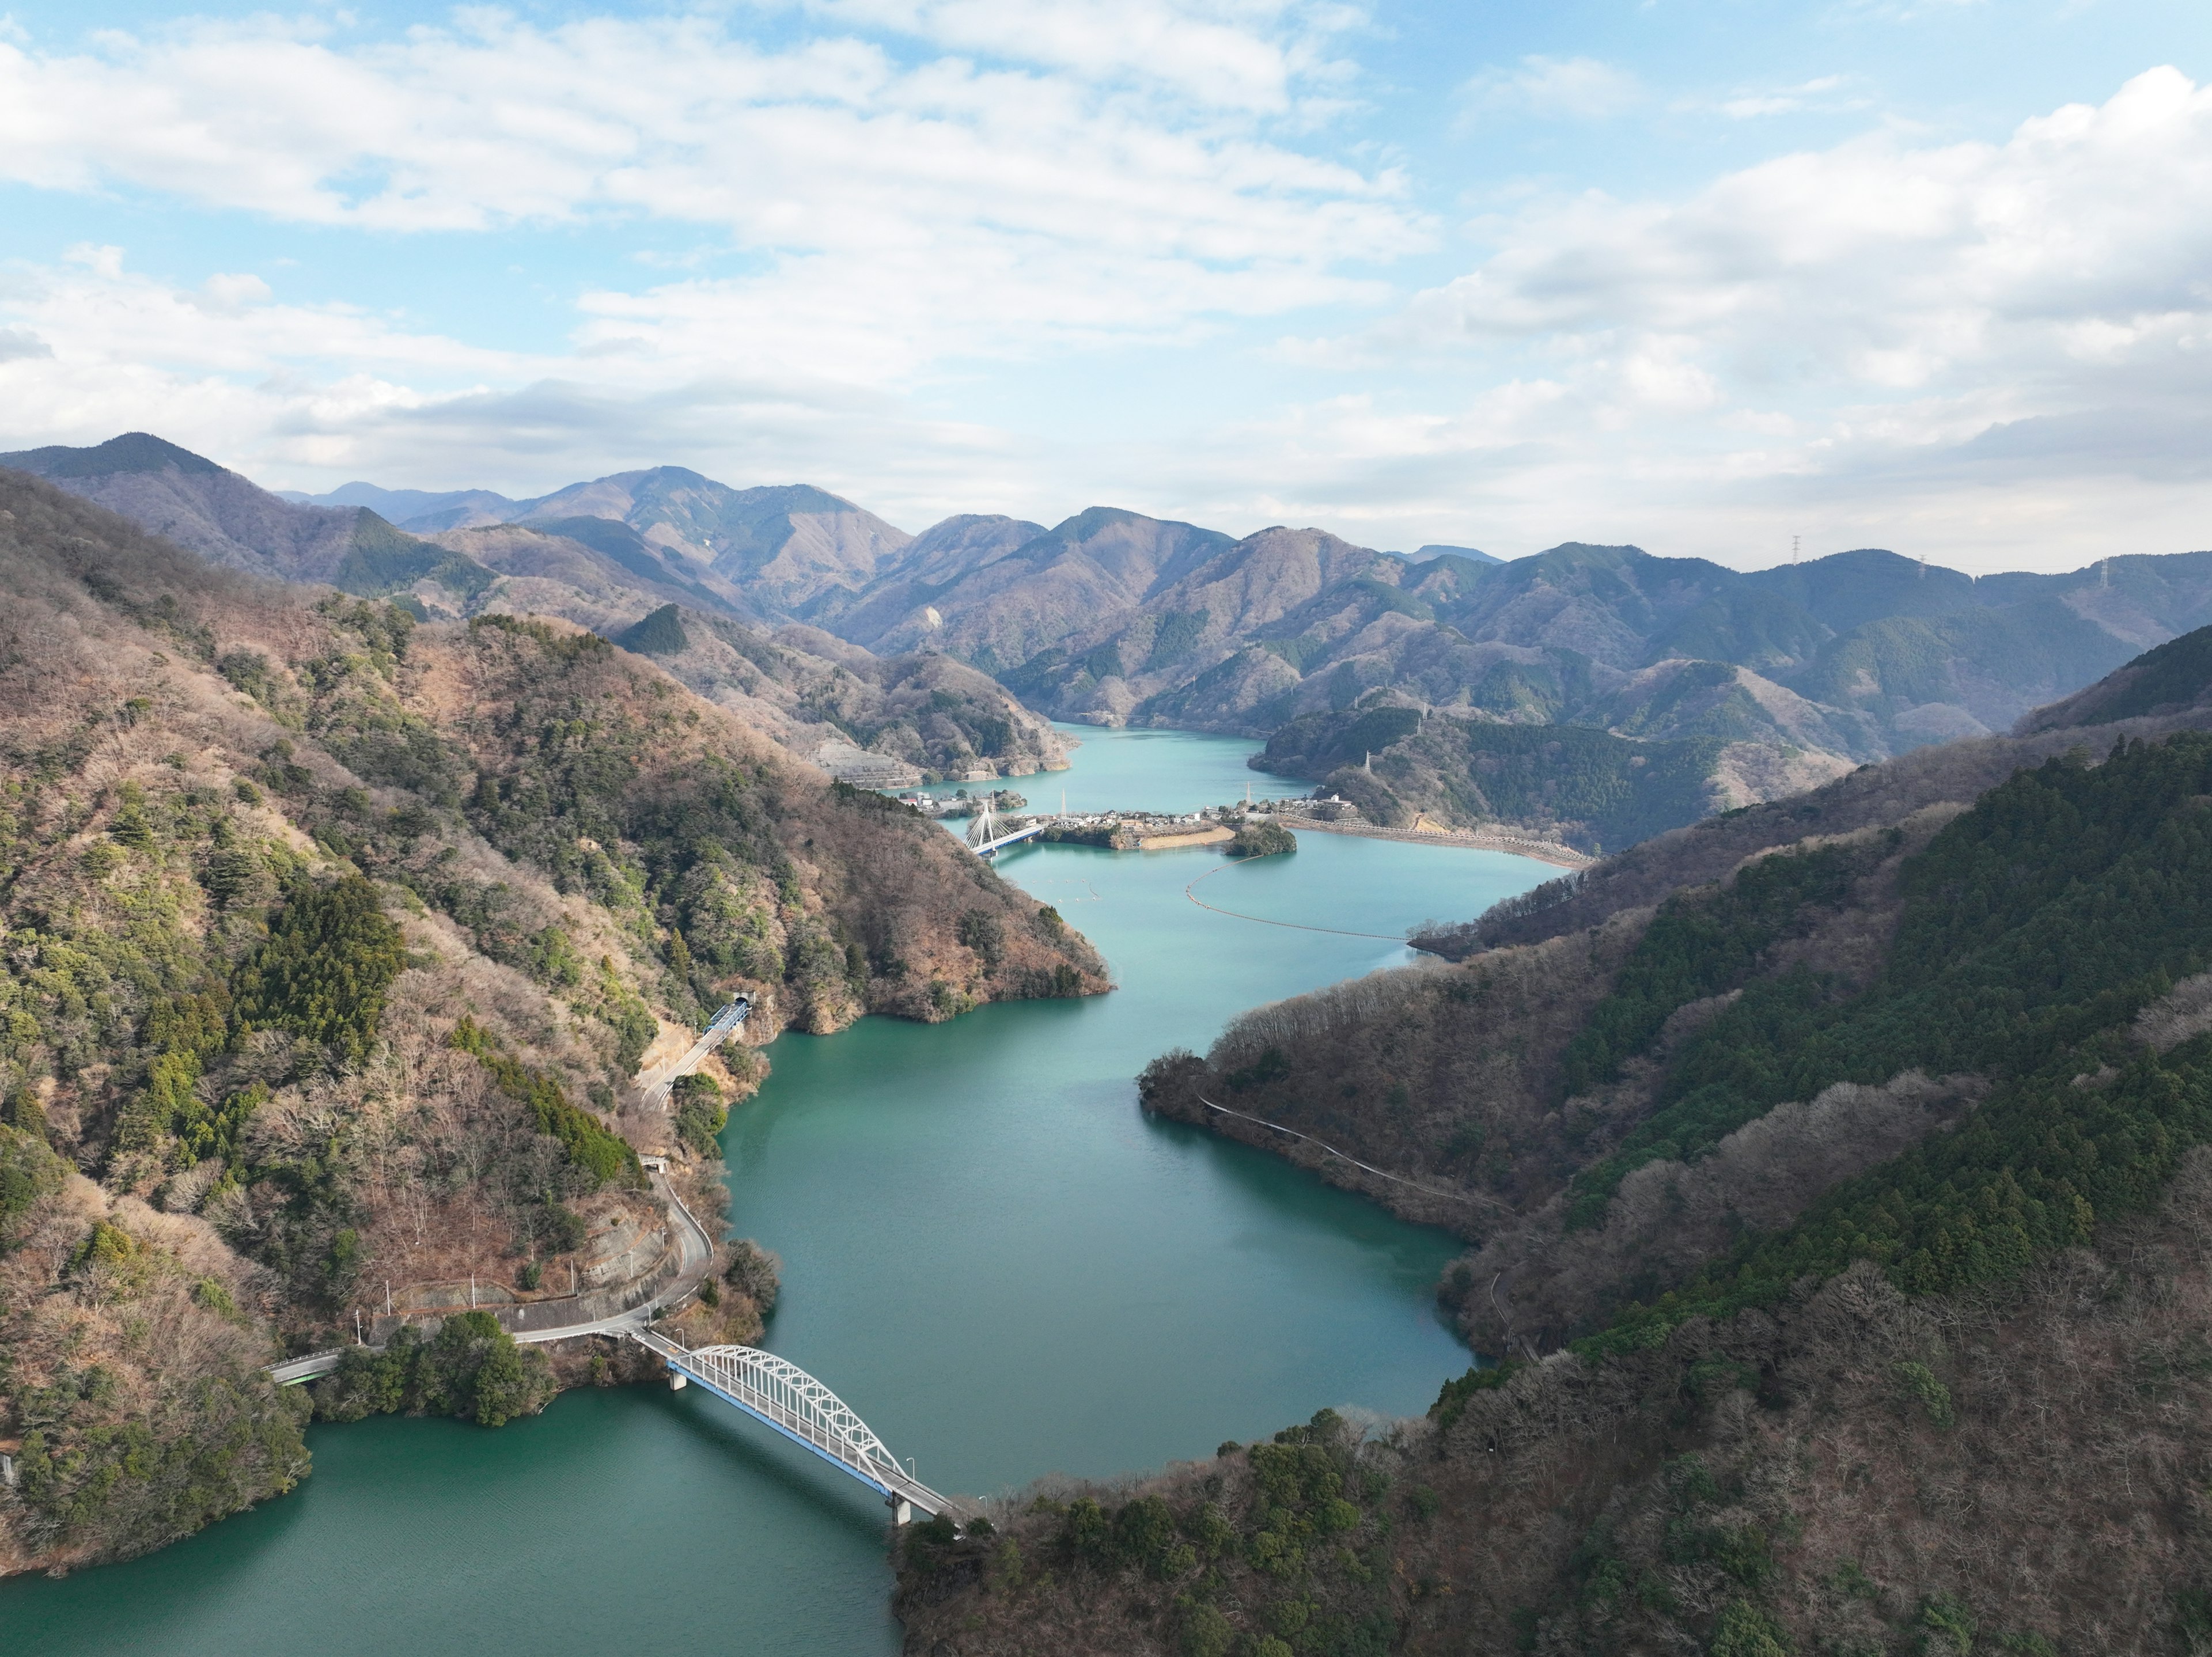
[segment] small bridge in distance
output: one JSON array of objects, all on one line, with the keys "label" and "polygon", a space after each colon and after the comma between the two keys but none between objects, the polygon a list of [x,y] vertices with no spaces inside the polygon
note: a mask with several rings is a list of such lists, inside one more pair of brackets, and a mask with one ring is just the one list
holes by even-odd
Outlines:
[{"label": "small bridge in distance", "polygon": [[897,1524],[909,1523],[915,1511],[963,1519],[979,1510],[973,1504],[945,1496],[922,1484],[902,1466],[868,1426],[828,1387],[790,1361],[756,1348],[732,1344],[688,1350],[646,1326],[625,1332],[664,1359],[674,1388],[693,1381],[885,1496]]},{"label": "small bridge in distance", "polygon": [[741,1029],[750,1011],[750,998],[739,994],[719,1011],[688,1051],[671,1064],[642,1093],[646,1104],[665,1109],[675,1081],[696,1071],[706,1058]]},{"label": "small bridge in distance", "polygon": [[1059,816],[1041,816],[1030,821],[1025,827],[1009,832],[1005,830],[989,800],[986,798],[980,815],[972,822],[964,839],[968,847],[986,860],[991,859],[999,850],[1044,831],[1064,820]]}]

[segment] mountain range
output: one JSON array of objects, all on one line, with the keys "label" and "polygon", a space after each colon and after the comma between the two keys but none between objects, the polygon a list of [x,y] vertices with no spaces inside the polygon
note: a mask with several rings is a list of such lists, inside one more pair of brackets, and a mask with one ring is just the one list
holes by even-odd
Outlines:
[{"label": "mountain range", "polygon": [[[1489,1363],[1447,1383],[1423,1418],[1353,1423],[1333,1411],[1146,1479],[1048,1484],[976,1522],[906,1527],[894,1545],[908,1650],[943,1653],[1657,1652],[2194,1650],[2212,1638],[2203,1472],[2212,1454],[2212,654],[2204,553],[1976,580],[1871,550],[1754,574],[1579,543],[1504,564],[1450,550],[1402,558],[1302,529],[1243,537],[1096,507],[1054,527],[970,515],[911,537],[817,490],[738,491],[665,469],[558,491],[549,510],[414,532],[366,499],[287,501],[186,450],[141,435],[1,457],[0,907],[15,959],[0,986],[0,1313],[15,1487],[0,1504],[0,1575],[141,1553],[297,1482],[304,1413],[447,1407],[490,1425],[615,1369],[502,1355],[510,1385],[289,1397],[260,1370],[270,1353],[338,1341],[390,1289],[536,1296],[599,1236],[655,1223],[643,1149],[720,1224],[714,1135],[761,1070],[741,1047],[672,1117],[630,1085],[732,993],[752,998],[758,1035],[1107,988],[1104,962],[1065,924],[898,804],[793,762],[785,748],[836,730],[1012,770],[1048,711],[1266,733],[1263,763],[1342,789],[1368,814],[1517,822],[1626,851],[1414,941],[1435,956],[1249,1011],[1206,1054],[1163,1053],[1138,1082],[1147,1111],[1267,1149],[1465,1241],[1437,1298]],[[734,1259],[678,1325],[687,1345],[757,1338],[761,1311]]]},{"label": "mountain range", "polygon": [[1803,787],[1928,744],[1996,731],[2212,616],[2212,553],[2118,555],[2069,574],[1970,576],[1870,548],[1747,574],[1707,561],[1572,542],[1516,561],[1432,543],[1409,555],[1359,547],[1320,530],[1270,527],[1244,537],[1100,506],[1049,526],[1002,515],[957,514],[912,536],[843,498],[805,484],[736,489],[678,466],[619,473],[519,501],[485,489],[434,493],[353,483],[321,496],[281,499],[190,452],[140,433],[88,449],[44,448],[2,457],[222,561],[371,592],[404,592],[428,614],[532,609],[614,634],[672,604],[684,639],[723,642],[668,661],[694,687],[739,685],[745,647],[773,646],[784,654],[751,666],[792,731],[840,735],[945,773],[987,759],[1004,771],[1057,762],[1042,719],[1182,727],[1267,738],[1259,765],[1338,792],[1383,824],[1513,824],[1595,850]]},{"label": "mountain range", "polygon": [[[632,639],[677,677],[794,750],[811,756],[827,743],[854,744],[941,776],[1020,775],[1064,763],[1065,745],[1048,724],[985,675],[939,652],[872,652],[788,620],[789,610],[760,597],[789,571],[794,586],[816,592],[857,549],[912,538],[817,489],[733,491],[677,468],[607,478],[522,504],[479,490],[447,497],[352,485],[320,501],[282,498],[194,453],[147,434],[131,434],[90,448],[46,448],[0,456],[0,465],[33,473],[220,564],[263,576],[327,582],[356,596],[395,596],[421,620],[508,613],[557,616],[611,638],[629,635],[652,615],[676,607],[662,625]],[[392,524],[377,506],[403,511],[429,503],[431,518],[483,519],[427,537]],[[511,523],[483,509],[484,501],[529,514]]]}]

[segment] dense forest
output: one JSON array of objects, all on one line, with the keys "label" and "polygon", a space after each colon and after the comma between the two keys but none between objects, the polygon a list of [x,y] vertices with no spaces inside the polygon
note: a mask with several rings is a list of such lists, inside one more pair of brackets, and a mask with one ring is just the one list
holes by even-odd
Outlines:
[{"label": "dense forest", "polygon": [[[1986,750],[1839,782],[1831,800],[1707,823],[1524,903],[1456,942],[1457,962],[1384,973],[1246,1014],[1206,1056],[1164,1054],[1139,1082],[1146,1108],[1281,1150],[1281,1137],[1205,1109],[1208,1099],[1313,1136],[1413,1183],[1393,1185],[1304,1144],[1285,1154],[1468,1240],[1437,1292],[1486,1359],[1413,1422],[1362,1426],[1332,1415],[1153,1478],[1002,1502],[989,1534],[917,1536],[902,1562],[909,1649],[963,1654],[1059,1650],[1295,1654],[1479,1650],[1848,1654],[2201,1650],[2212,1637],[2212,1565],[2200,1495],[2212,1458],[2212,737],[2172,712],[2203,696],[2158,661],[2134,674],[2136,723],[2021,740],[1994,778]],[[1653,891],[1658,868],[1711,873]]]},{"label": "dense forest", "polygon": [[[294,1484],[307,1470],[299,1428],[316,1399],[271,1387],[262,1365],[351,1336],[395,1289],[434,1306],[440,1284],[489,1284],[503,1303],[571,1284],[665,1223],[638,1152],[669,1155],[688,1201],[720,1213],[713,1126],[763,1071],[749,1048],[730,1050],[671,1114],[641,1105],[632,1077],[735,992],[753,998],[750,1036],[841,1028],[865,1010],[937,1021],[993,998],[1097,992],[1103,968],[1081,938],[903,806],[829,782],[635,657],[570,625],[501,616],[425,627],[397,605],[222,572],[35,481],[0,472],[0,553],[11,601],[0,630],[0,1427],[20,1476],[0,1498],[0,1573],[140,1552]],[[486,1316],[321,1386],[325,1414],[397,1407],[457,1413],[489,1424],[541,1406],[561,1377]],[[775,1291],[772,1259],[757,1247],[727,1256],[691,1316],[719,1332],[755,1336]]]}]

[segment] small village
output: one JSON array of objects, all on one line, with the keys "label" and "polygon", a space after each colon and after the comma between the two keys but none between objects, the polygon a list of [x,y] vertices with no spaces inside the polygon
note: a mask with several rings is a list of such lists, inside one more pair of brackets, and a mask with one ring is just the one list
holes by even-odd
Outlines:
[{"label": "small village", "polygon": [[[1192,813],[1175,814],[1133,810],[1034,811],[1024,796],[1012,789],[983,790],[972,794],[963,786],[947,798],[912,792],[899,795],[901,801],[935,820],[951,822],[978,817],[986,812],[1010,835],[1041,824],[1031,837],[1044,844],[1088,845],[1115,851],[1159,850],[1229,841],[1248,820],[1266,820],[1271,812],[1245,802],[1205,807]],[[1287,805],[1310,806],[1318,802],[1264,802],[1274,810]]]}]

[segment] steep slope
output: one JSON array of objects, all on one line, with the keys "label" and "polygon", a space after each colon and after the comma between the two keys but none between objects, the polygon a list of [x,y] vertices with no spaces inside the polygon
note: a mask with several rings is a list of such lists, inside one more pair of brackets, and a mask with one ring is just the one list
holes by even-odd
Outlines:
[{"label": "steep slope", "polygon": [[1269,636],[1284,619],[1327,590],[1340,591],[1391,561],[1317,531],[1273,528],[1223,548],[1185,576],[1147,597],[1136,612],[1107,615],[1000,677],[1027,701],[1063,717],[1121,724],[1141,707],[1150,715],[1162,713],[1159,695],[1197,680],[1255,638]]},{"label": "steep slope", "polygon": [[2131,645],[2080,615],[2057,597],[2040,596],[2003,607],[1960,611],[1936,617],[1899,616],[1869,622],[1827,643],[1792,682],[1809,697],[1834,707],[1865,711],[1887,729],[1898,749],[2007,729],[2022,714],[2023,698],[2033,705],[2052,700],[2113,670],[2132,653]]},{"label": "steep slope", "polygon": [[2212,1290],[2197,1238],[2212,1218],[2212,1174],[2200,1150],[2185,1165],[2156,1218],[2106,1228],[2096,1244],[2032,1271],[2006,1293],[1906,1297],[1871,1266],[1856,1266],[1776,1309],[1677,1334],[1645,1350],[1481,1372],[1492,1385],[1450,1388],[1428,1418],[1364,1430],[1334,1412],[1147,1479],[1047,1490],[994,1508],[993,1533],[954,1538],[924,1526],[905,1538],[897,1560],[906,1652],[947,1657],[1012,1657],[1045,1648],[1074,1657],[1164,1657],[1200,1652],[1639,1654],[1674,1650],[1744,1657],[1796,1654],[2188,1653],[2204,1637],[2200,1582],[2212,1569],[2194,1514],[2195,1470],[2211,1450],[2212,1392],[2191,1355],[2212,1331]]},{"label": "steep slope", "polygon": [[[2157,601],[2185,617],[2212,600],[2212,562],[2203,555],[2124,561],[2116,588],[2107,571],[1977,581],[1877,551],[1860,551],[1745,577],[1698,560],[1656,560],[1636,549],[1570,545],[1503,567],[1447,557],[1425,567],[1379,559],[1190,669],[1125,710],[1131,719],[1269,735],[1259,767],[1322,782],[1384,823],[1506,822],[1589,847],[1804,789],[1860,763],[1926,744],[1984,734],[2125,660],[2130,645],[2085,615],[2084,600]],[[1628,793],[1607,785],[1612,807],[1582,789],[1571,810],[1511,787],[1512,804],[1477,775],[1534,741],[1617,774]],[[1413,741],[1419,720],[1402,723],[1403,752],[1376,739],[1370,716],[1388,709],[1443,716],[1431,740]],[[1684,762],[1702,770],[1697,789],[1657,786]],[[1543,727],[1541,738],[1473,728],[1492,722]],[[1591,732],[1635,742],[1695,745],[1645,754]],[[1040,674],[1002,675],[1032,700]],[[1666,800],[1620,813],[1630,795],[1654,793]],[[1357,779],[1332,768],[1348,762],[1364,766]],[[1162,604],[1137,624],[1164,625]]]},{"label": "steep slope", "polygon": [[655,545],[618,519],[582,517],[440,531],[435,543],[507,578],[496,588],[474,597],[460,613],[479,613],[486,610],[554,615],[603,633],[619,628],[643,608],[676,601],[740,615],[753,614],[736,587],[682,555]]},{"label": "steep slope", "polygon": [[[1869,722],[1884,753],[2008,726],[2029,707],[2111,670],[2148,640],[2099,626],[2070,601],[2097,581],[2096,574],[1974,580],[1881,551],[1862,550],[1743,575],[1698,560],[1655,559],[1636,549],[1569,545],[1492,571],[1408,572],[1408,590],[1432,604],[1437,621],[1473,640],[1573,655],[1627,672],[1681,658],[1746,668],[1816,704]],[[2179,622],[2212,599],[2212,560],[2192,555],[2133,561],[2158,568],[2137,580],[2170,604]]]},{"label": "steep slope", "polygon": [[[472,1281],[501,1304],[558,1296],[666,1222],[640,1175],[638,1150],[670,1154],[686,1199],[715,1213],[710,1110],[693,1099],[676,1116],[645,1103],[632,1078],[736,991],[755,999],[748,1037],[840,1028],[865,1011],[939,1021],[990,999],[1101,991],[1104,968],[1081,938],[904,807],[828,781],[639,659],[566,625],[496,616],[422,628],[401,608],[220,570],[24,473],[0,475],[0,917],[10,957],[0,996],[0,1417],[21,1478],[0,1508],[0,1572],[78,1564],[145,1550],[288,1487],[303,1473],[301,1393],[278,1394],[258,1367],[283,1352],[327,1345],[383,1311],[387,1279],[404,1306],[455,1308]],[[348,1393],[331,1406],[447,1408],[488,1424],[542,1406],[558,1381],[544,1360],[455,1319],[374,1403]],[[749,1094],[763,1066],[743,1048],[718,1068],[725,1098]],[[708,1339],[757,1336],[753,1303],[731,1294]]]},{"label": "steep slope", "polygon": [[[668,604],[760,622],[758,598],[679,547],[609,516],[558,516],[542,501],[506,505],[536,513],[527,522],[444,530],[431,539],[403,532],[368,507],[373,499],[404,511],[416,493],[351,484],[325,498],[347,503],[327,507],[285,501],[210,461],[156,438],[137,434],[94,448],[34,450],[21,457],[66,487],[229,567],[289,580],[322,580],[359,596],[396,596],[420,621],[499,614],[553,616],[611,636]],[[718,621],[702,634],[724,646],[701,657],[678,651],[665,659],[675,675],[806,756],[832,739],[877,744],[927,772],[963,776],[986,763],[1008,775],[1064,763],[1064,747],[1044,722],[973,671],[907,656],[880,665],[821,634],[774,643],[771,625],[733,626]],[[943,572],[1033,525],[978,518],[944,525],[922,549],[921,568]],[[636,473],[624,489],[601,489],[608,504],[652,513],[673,512],[685,494],[678,479]],[[838,528],[801,516],[786,525],[784,555],[811,557],[796,524],[819,540]],[[472,491],[441,514],[482,519],[489,492]],[[702,513],[740,495],[711,484],[693,504]],[[780,495],[785,519],[814,496]]]},{"label": "steep slope", "polygon": [[927,652],[881,658],[815,628],[793,624],[778,628],[746,618],[740,594],[720,577],[648,542],[625,524],[580,517],[446,532],[438,542],[483,563],[505,578],[464,608],[464,614],[553,615],[589,628],[653,659],[684,685],[801,755],[811,756],[826,743],[842,741],[901,760],[938,777],[965,777],[980,767],[1015,776],[1066,765],[1066,747],[1046,720],[1030,712],[994,681],[951,659]]},{"label": "steep slope", "polygon": [[1340,713],[1305,715],[1279,729],[1253,762],[1259,769],[1320,780],[1320,792],[1340,798],[1380,827],[1500,829],[1557,841],[1591,853],[1630,845],[1711,815],[1817,785],[1850,768],[1849,761],[1772,741],[1771,728],[1746,737],[1700,733],[1677,738],[1629,738],[1589,725],[1520,724],[1424,712],[1390,701],[1385,695]]},{"label": "steep slope", "polygon": [[[1315,780],[1382,826],[1499,827],[1592,851],[1626,846],[1723,811],[1802,792],[1852,769],[1854,759],[1883,752],[1871,724],[1811,703],[1742,668],[1676,659],[1627,677],[1605,697],[1589,696],[1577,706],[1589,723],[1516,721],[1480,709],[1424,707],[1392,691],[1367,692],[1346,709],[1300,715],[1277,729],[1250,763],[1258,769]],[[1556,677],[1512,671],[1511,693],[1540,706]],[[1485,684],[1498,685],[1496,664]]]},{"label": "steep slope", "polygon": [[[1603,865],[1579,884],[1610,893],[1594,908],[1568,883],[1480,930],[1531,937],[1448,966],[1387,972],[1246,1014],[1206,1057],[1165,1054],[1139,1082],[1146,1108],[1271,1149],[1475,1242],[1439,1290],[1480,1348],[1510,1359],[1447,1384],[1425,1419],[1358,1432],[1334,1414],[1155,1479],[1003,1503],[990,1539],[921,1533],[902,1551],[901,1607],[915,1652],[1266,1650],[1647,1652],[2190,1650],[2200,1636],[2212,1554],[2193,1514],[2212,1387],[2185,1353],[2212,1344],[2212,1277],[2203,1243],[2212,1183],[2212,735],[2172,714],[1922,751],[1820,792],[1673,835],[1629,858],[1705,874],[1635,905]],[[2113,702],[2160,669],[2164,703],[2203,702],[2208,658],[2184,650],[2114,677]]]},{"label": "steep slope", "polygon": [[[2019,769],[2070,751],[2098,752],[2119,738],[2155,740],[2179,731],[2208,728],[2203,708],[2212,701],[2212,629],[2201,628],[2124,665],[2078,696],[2030,715],[2014,737],[1979,738],[1920,749],[1885,763],[1870,765],[1809,792],[1740,810],[1635,846],[1565,881],[1548,883],[1470,922],[1439,926],[1420,939],[1421,945],[1455,960],[1484,949],[1536,944],[1602,924],[1612,917],[1656,903],[1674,889],[1717,881],[1745,861],[1808,836],[1847,835],[1901,822],[1918,811],[1976,798]],[[2156,706],[2139,710],[2128,693],[2155,668]],[[2107,707],[2118,715],[2108,722],[2098,717]]]},{"label": "steep slope", "polygon": [[[1206,1065],[1163,1093],[1164,1108],[1207,1088],[1243,1094],[1246,1108],[1450,1193],[1443,1214],[1489,1238],[1519,1261],[1565,1259],[1562,1234],[1599,1217],[1628,1168],[1616,1147],[1699,1154],[1789,1096],[1810,1102],[1830,1081],[1887,1087],[1911,1068],[1993,1074],[2025,1061],[2039,996],[2091,994],[2069,984],[2129,981],[2131,1007],[2161,992],[2112,965],[2160,937],[2187,941],[2193,899],[2163,898],[2157,920],[2122,920],[2142,898],[2098,895],[2097,881],[2173,880],[2187,858],[2158,836],[2195,832],[2189,795],[2167,774],[2194,762],[2212,690],[2212,659],[2194,645],[2197,634],[2112,677],[2114,695],[2164,665],[2193,707],[2091,727],[2052,721],[2033,735],[1926,749],[1817,789],[1668,835],[1421,940],[1474,976],[1409,968],[1256,1013],[1224,1036]],[[2062,899],[2074,929],[2066,968],[2020,962],[1972,989],[1942,979],[1989,944],[1942,931],[2010,903],[2021,926],[2057,926]],[[2025,813],[2036,821],[2054,885],[2040,885],[2027,859],[1970,903],[1938,875],[1945,845],[1980,845],[1986,861]],[[1799,1071],[1839,1037],[1783,1019],[1793,995],[1881,1028],[1880,1056],[1829,1076]],[[1771,1024],[1802,1052],[1755,1084],[1734,1071]],[[1909,1119],[1929,1101],[1857,1102],[1861,1117]],[[1786,1089],[1742,1117],[1720,1102],[1732,1087],[1749,1100],[1771,1083]],[[1438,1218],[1435,1199],[1368,1182],[1387,1199]],[[1546,1218],[1522,1235],[1503,1223],[1508,1214]],[[1360,1102],[1406,1085],[1395,1109]],[[1554,1332],[1576,1317],[1536,1318]],[[2084,1013],[2097,1028],[2121,1013]]]},{"label": "steep slope", "polygon": [[2029,735],[2150,716],[2190,715],[2202,709],[2212,695],[2212,627],[2205,627],[2175,638],[2140,656],[2086,689],[2025,717],[2017,726],[2018,734]]},{"label": "steep slope", "polygon": [[[1006,561],[927,598],[933,615],[961,617],[933,634],[945,648],[988,668],[1033,704],[1062,717],[1267,734],[1300,716],[1344,710],[1378,689],[1409,705],[1461,708],[1506,720],[1595,726],[1619,736],[1745,743],[1735,779],[1792,776],[1790,749],[1854,762],[2008,726],[2026,712],[2111,670],[2142,646],[2212,617],[2212,555],[2118,559],[2065,576],[1969,577],[1870,549],[1746,574],[1707,561],[1574,543],[1505,564],[1435,547],[1411,560],[1351,547],[1316,531],[1273,530],[1216,552],[1206,564],[1132,602],[1124,592],[1097,595],[1088,610],[1039,611]],[[1042,646],[1014,665],[988,630],[1002,605],[1023,616],[1012,638]]]},{"label": "steep slope", "polygon": [[878,578],[855,594],[825,593],[809,608],[809,620],[867,647],[893,649],[930,644],[944,619],[933,602],[968,573],[1008,556],[1046,532],[1042,525],[999,515],[961,514],[942,520],[918,535]]},{"label": "steep slope", "polygon": [[933,780],[966,779],[981,769],[1010,777],[1066,768],[1066,746],[1047,721],[1020,706],[994,681],[948,656],[926,652],[881,658],[815,628],[793,624],[772,631],[724,616],[670,604],[614,635],[624,647],[649,656],[689,687],[805,756],[838,741],[911,764]]}]

